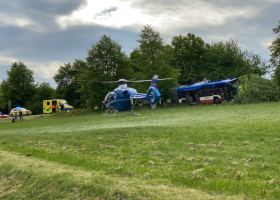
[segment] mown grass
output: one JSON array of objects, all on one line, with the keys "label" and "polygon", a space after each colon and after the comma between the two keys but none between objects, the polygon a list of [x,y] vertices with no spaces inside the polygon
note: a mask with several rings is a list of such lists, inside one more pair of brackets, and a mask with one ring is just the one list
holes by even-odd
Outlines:
[{"label": "mown grass", "polygon": [[[155,110],[145,109],[138,109],[139,116],[130,116],[108,117],[102,116],[102,111],[78,111],[48,115],[25,117],[23,122],[19,122],[12,124],[10,119],[0,119],[0,157],[8,162],[3,162],[0,168],[1,179],[10,180],[4,184],[0,184],[0,192],[3,198],[13,199],[15,196],[28,199],[44,195],[59,198],[72,198],[137,199],[186,199],[186,197],[194,199],[228,198],[239,199],[256,199],[260,198],[279,199],[280,195],[279,187],[280,177],[280,154],[279,117],[280,103],[266,103],[262,104],[218,106],[212,105],[164,107]],[[30,171],[17,167],[18,157],[9,160],[10,155],[19,156],[27,168],[43,161],[47,165],[52,163],[54,169],[68,169],[60,173],[50,173],[43,164],[40,168],[33,167]],[[89,178],[87,182],[74,178],[79,170],[86,178],[88,172],[97,176]],[[29,185],[34,182],[32,186],[37,192],[32,192]],[[72,188],[78,188],[76,192],[72,192]],[[10,190],[17,184],[16,189]],[[43,190],[46,186],[50,190]]]}]

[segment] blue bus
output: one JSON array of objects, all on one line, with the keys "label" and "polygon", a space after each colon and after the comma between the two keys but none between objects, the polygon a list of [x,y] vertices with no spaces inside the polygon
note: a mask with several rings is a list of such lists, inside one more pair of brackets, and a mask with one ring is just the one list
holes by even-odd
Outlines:
[{"label": "blue bus", "polygon": [[218,104],[224,101],[228,101],[232,99],[237,93],[239,89],[238,79],[234,78],[233,79],[229,79],[214,81],[210,81],[191,84],[181,86],[178,88],[171,89],[171,91],[173,95],[173,99],[178,103],[188,103],[192,104],[201,103],[213,103]]}]

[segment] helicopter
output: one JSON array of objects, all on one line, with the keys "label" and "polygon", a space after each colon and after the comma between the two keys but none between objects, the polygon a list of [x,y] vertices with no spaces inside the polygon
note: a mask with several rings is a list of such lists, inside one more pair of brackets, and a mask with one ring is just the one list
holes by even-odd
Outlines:
[{"label": "helicopter", "polygon": [[[121,79],[118,81],[94,81],[78,80],[76,81],[90,82],[113,83],[118,83],[118,87],[114,89],[114,91],[107,94],[103,102],[105,106],[107,109],[103,115],[107,116],[118,116],[117,113],[122,111],[125,116],[127,111],[133,112],[132,113],[132,115],[137,116],[141,114],[135,114],[134,109],[137,100],[142,100],[146,99],[151,105],[152,109],[155,109],[157,103],[161,104],[161,95],[157,87],[157,81],[160,80],[169,80],[173,78],[170,78],[158,79],[158,75],[154,75],[152,80],[138,80],[137,81]],[[142,93],[138,93],[136,89],[128,87],[126,83],[137,82],[149,82],[147,81],[151,81],[151,84],[147,92],[147,94]],[[110,115],[108,115],[108,112],[114,112],[114,114]]]}]

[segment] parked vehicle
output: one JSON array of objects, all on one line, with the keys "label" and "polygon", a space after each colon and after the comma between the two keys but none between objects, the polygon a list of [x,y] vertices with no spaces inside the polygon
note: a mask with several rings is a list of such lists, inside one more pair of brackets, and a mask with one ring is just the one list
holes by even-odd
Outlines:
[{"label": "parked vehicle", "polygon": [[24,108],[19,107],[15,107],[17,108],[14,108],[10,111],[10,115],[13,116],[14,116],[16,112],[18,116],[19,114],[19,112],[21,109],[22,113],[23,116],[28,115],[32,115],[32,112],[31,111]]},{"label": "parked vehicle", "polygon": [[185,85],[178,88],[171,89],[172,95],[173,93],[173,98],[179,103],[188,103],[192,104],[199,103],[213,103],[218,104],[223,102],[221,101],[230,101],[237,93],[239,89],[238,79],[234,78],[232,79],[228,79],[216,81],[211,81],[191,84]]},{"label": "parked vehicle", "polygon": [[10,116],[8,114],[4,114],[0,112],[0,118],[8,118]]},{"label": "parked vehicle", "polygon": [[67,110],[73,110],[74,108],[68,104],[67,105],[67,101],[63,99],[54,99],[50,100],[43,100],[43,113],[45,114],[50,113],[54,113],[58,111]]}]

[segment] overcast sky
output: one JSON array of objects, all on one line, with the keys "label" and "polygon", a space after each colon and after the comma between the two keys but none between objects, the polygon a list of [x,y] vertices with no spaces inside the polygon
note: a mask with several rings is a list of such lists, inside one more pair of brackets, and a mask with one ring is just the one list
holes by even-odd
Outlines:
[{"label": "overcast sky", "polygon": [[280,20],[280,0],[195,0],[102,0],[0,0],[0,81],[7,78],[7,72],[13,62],[21,61],[34,72],[36,83],[49,82],[53,88],[57,86],[52,78],[59,67],[66,63],[79,59],[85,60],[88,51],[92,45],[97,43],[104,34],[110,37],[122,46],[122,50],[128,55],[138,46],[137,40],[145,24],[151,25],[154,30],[160,32],[166,44],[170,44],[173,36],[186,35],[192,33],[200,37],[207,43],[218,42],[232,39],[237,40],[242,50],[249,50],[267,60],[270,53],[267,47],[276,36],[272,32],[272,28],[275,28]]}]

